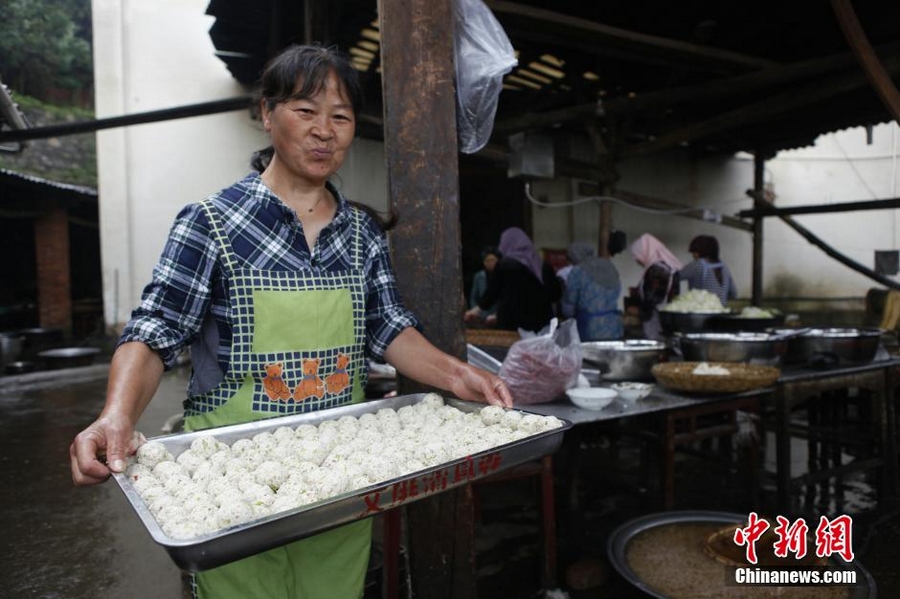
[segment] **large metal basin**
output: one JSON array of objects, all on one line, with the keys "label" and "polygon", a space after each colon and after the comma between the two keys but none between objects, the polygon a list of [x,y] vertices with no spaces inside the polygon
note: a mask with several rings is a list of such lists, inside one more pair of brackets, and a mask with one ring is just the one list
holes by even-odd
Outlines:
[{"label": "large metal basin", "polygon": [[666,360],[667,344],[662,341],[643,339],[630,339],[615,341],[594,341],[581,343],[584,369],[597,369],[603,380],[611,380],[632,381],[653,380],[651,369],[655,364]]},{"label": "large metal basin", "polygon": [[671,335],[678,333],[693,333],[714,330],[714,321],[730,314],[726,312],[676,312],[661,310],[658,312],[661,327],[664,334]]},{"label": "large metal basin", "polygon": [[801,334],[790,338],[784,358],[785,364],[801,364],[821,368],[867,364],[873,360],[878,349],[882,332],[881,329],[865,328],[809,328]]},{"label": "large metal basin", "polygon": [[743,332],[737,333],[723,333],[710,332],[706,333],[694,333],[679,335],[676,338],[685,361],[738,362],[776,366],[780,364],[788,346],[788,340],[780,335],[769,333]]}]

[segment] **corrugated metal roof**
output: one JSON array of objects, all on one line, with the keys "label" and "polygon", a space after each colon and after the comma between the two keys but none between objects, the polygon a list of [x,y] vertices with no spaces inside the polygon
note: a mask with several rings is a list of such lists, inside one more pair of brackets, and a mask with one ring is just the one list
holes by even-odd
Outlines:
[{"label": "corrugated metal roof", "polygon": [[54,181],[28,174],[0,168],[0,177],[11,178],[20,181],[37,185],[45,186],[91,198],[96,198],[98,195],[97,189]]}]

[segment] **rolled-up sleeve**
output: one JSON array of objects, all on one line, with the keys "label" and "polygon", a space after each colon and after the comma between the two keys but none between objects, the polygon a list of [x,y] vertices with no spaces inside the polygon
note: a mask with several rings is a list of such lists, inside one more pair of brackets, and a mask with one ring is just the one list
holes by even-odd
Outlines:
[{"label": "rolled-up sleeve", "polygon": [[143,290],[141,303],[134,311],[119,340],[119,344],[135,341],[143,343],[158,352],[166,369],[172,368],[179,354],[196,336],[209,309],[213,276],[216,267],[217,253],[216,242],[211,237],[207,220],[197,204],[192,204],[181,211],[174,222],[158,263],[154,268],[151,281]]},{"label": "rolled-up sleeve", "polygon": [[[366,307],[366,348],[368,356],[382,362],[385,351],[397,335],[408,327],[418,327],[419,323],[414,314],[403,306],[397,287],[395,275],[390,260],[387,242],[384,234],[379,231],[370,238],[366,253],[367,258],[365,267],[367,288]],[[368,230],[373,233],[371,225]]]}]

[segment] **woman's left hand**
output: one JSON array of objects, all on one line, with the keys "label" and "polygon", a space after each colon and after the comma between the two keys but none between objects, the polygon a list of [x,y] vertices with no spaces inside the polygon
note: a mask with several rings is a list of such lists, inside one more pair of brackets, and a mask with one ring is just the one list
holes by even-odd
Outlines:
[{"label": "woman's left hand", "polygon": [[464,400],[481,402],[508,408],[513,407],[513,398],[506,385],[500,377],[491,373],[464,363],[459,374],[450,389],[456,397]]}]

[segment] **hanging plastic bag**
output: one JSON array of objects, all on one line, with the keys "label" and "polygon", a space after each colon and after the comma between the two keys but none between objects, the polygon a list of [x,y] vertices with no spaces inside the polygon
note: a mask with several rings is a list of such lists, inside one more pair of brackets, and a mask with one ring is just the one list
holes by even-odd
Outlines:
[{"label": "hanging plastic bag", "polygon": [[457,88],[457,123],[459,146],[462,152],[470,154],[476,152],[485,146],[491,135],[503,78],[517,63],[513,48],[502,27],[482,0],[454,0],[455,26],[454,40]]},{"label": "hanging plastic bag", "polygon": [[554,318],[549,325],[536,334],[520,330],[521,339],[511,346],[501,366],[498,374],[508,386],[516,405],[551,402],[561,397],[566,390],[577,385],[582,363],[582,353],[575,319],[567,319],[557,327],[557,319]]}]

